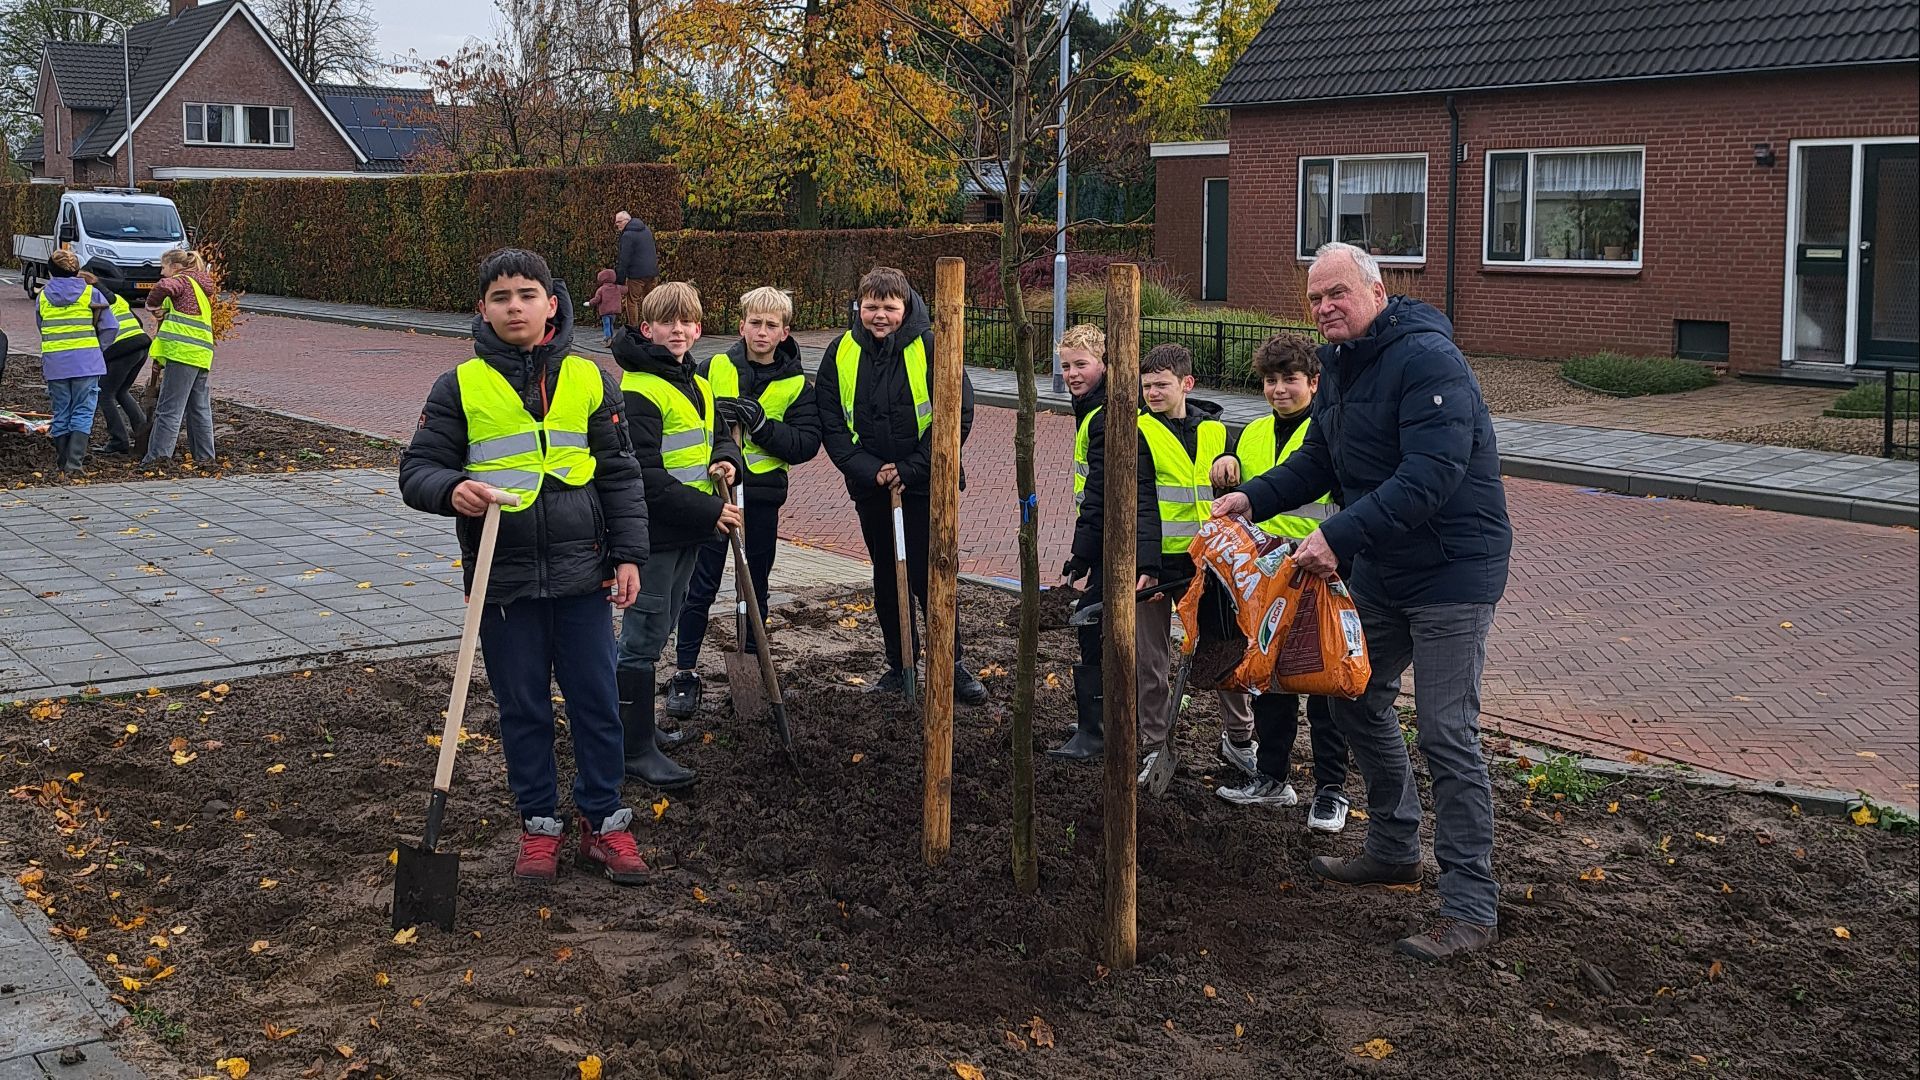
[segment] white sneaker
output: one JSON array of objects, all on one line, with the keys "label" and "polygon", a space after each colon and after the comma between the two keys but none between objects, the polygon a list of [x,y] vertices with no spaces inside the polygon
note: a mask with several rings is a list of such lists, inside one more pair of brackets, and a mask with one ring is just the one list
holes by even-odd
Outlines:
[{"label": "white sneaker", "polygon": [[1337,833],[1342,831],[1349,815],[1349,800],[1340,790],[1329,787],[1320,790],[1316,795],[1308,815],[1307,824],[1309,830],[1327,833]]},{"label": "white sneaker", "polygon": [[1249,778],[1258,776],[1257,752],[1258,742],[1251,742],[1244,748],[1236,747],[1224,733],[1220,741],[1219,756],[1221,761],[1237,769]]},{"label": "white sneaker", "polygon": [[1161,753],[1158,749],[1147,753],[1142,759],[1142,764],[1137,777],[1137,785],[1145,787]]},{"label": "white sneaker", "polygon": [[1156,796],[1164,794],[1178,769],[1178,758],[1165,748],[1151,751],[1142,758],[1142,766],[1137,776],[1137,784]]},{"label": "white sneaker", "polygon": [[1290,784],[1262,774],[1254,777],[1242,786],[1236,787],[1223,786],[1216,789],[1216,795],[1234,804],[1281,807],[1290,807],[1298,804],[1297,794]]}]

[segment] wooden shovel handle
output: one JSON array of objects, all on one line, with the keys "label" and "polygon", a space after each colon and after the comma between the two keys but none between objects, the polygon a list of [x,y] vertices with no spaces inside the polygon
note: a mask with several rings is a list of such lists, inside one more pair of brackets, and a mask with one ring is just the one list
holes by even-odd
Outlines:
[{"label": "wooden shovel handle", "polygon": [[498,533],[502,504],[519,505],[518,497],[510,493],[496,490],[486,511],[474,571],[472,587],[468,595],[450,700],[442,735],[434,782],[435,791],[446,792],[450,787],[459,733],[464,715],[476,648]]},{"label": "wooden shovel handle", "polygon": [[[742,528],[728,530],[733,559],[737,593],[745,609],[745,619],[756,647],[758,664],[764,687],[771,701],[777,706],[783,702],[762,615],[761,603],[752,581],[749,564],[745,554]],[[726,481],[720,480],[720,493],[724,500],[732,497]]]},{"label": "wooden shovel handle", "polygon": [[895,570],[900,642],[900,668],[911,686],[917,661],[917,655],[913,639],[913,597],[910,590],[906,549],[906,536],[901,496],[897,490],[890,490],[890,503],[895,555]]}]

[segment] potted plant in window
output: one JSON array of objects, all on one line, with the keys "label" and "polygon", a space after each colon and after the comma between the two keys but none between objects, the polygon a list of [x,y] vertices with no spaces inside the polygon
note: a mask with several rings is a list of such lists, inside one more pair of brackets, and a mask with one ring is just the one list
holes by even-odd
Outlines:
[{"label": "potted plant in window", "polygon": [[1384,235],[1376,234],[1367,239],[1369,253],[1377,257],[1388,253],[1388,240]]},{"label": "potted plant in window", "polygon": [[1545,215],[1539,226],[1545,258],[1557,260],[1569,258],[1578,239],[1579,229],[1572,212],[1562,207]]},{"label": "potted plant in window", "polygon": [[1588,226],[1605,259],[1609,261],[1619,261],[1627,258],[1628,245],[1632,239],[1635,223],[1633,215],[1628,212],[1624,203],[1616,200],[1608,200],[1589,209],[1588,216]]}]

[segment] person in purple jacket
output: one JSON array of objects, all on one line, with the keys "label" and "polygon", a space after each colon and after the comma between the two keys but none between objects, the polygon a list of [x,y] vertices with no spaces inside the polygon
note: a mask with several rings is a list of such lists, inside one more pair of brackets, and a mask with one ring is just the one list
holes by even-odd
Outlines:
[{"label": "person in purple jacket", "polygon": [[40,332],[43,374],[47,384],[52,419],[49,432],[55,446],[57,470],[65,477],[83,472],[87,448],[94,420],[100,381],[107,370],[102,343],[115,340],[120,323],[111,310],[108,295],[79,277],[79,259],[70,250],[54,251],[49,261],[51,275],[36,301],[36,321]]}]

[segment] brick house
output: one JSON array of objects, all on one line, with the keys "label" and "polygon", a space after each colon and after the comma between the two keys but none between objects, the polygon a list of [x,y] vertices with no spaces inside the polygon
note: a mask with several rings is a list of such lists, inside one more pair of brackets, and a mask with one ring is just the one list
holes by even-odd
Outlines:
[{"label": "brick house", "polygon": [[1395,288],[1447,309],[1467,350],[1521,356],[1560,356],[1601,349],[1727,361],[1735,371],[1844,375],[1846,367],[1920,363],[1920,1],[1838,0],[1819,5],[1732,4],[1719,0],[1476,0],[1466,4],[1426,0],[1289,0],[1233,66],[1211,104],[1229,110],[1228,140],[1153,146],[1157,175],[1156,253],[1183,273],[1194,293],[1234,305],[1299,313],[1306,260],[1320,243],[1343,239],[1372,249]]},{"label": "brick house", "polygon": [[[137,182],[241,176],[322,177],[399,171],[419,132],[406,119],[425,92],[371,87],[313,86],[300,76],[245,0],[170,0],[170,14],[133,25],[126,53],[120,43],[46,42],[36,95],[42,122],[41,136],[22,147],[18,159],[31,165],[34,178],[79,184],[125,184],[128,136],[123,69],[130,64],[135,178]],[[392,98],[394,108],[372,109],[371,97]]]}]

